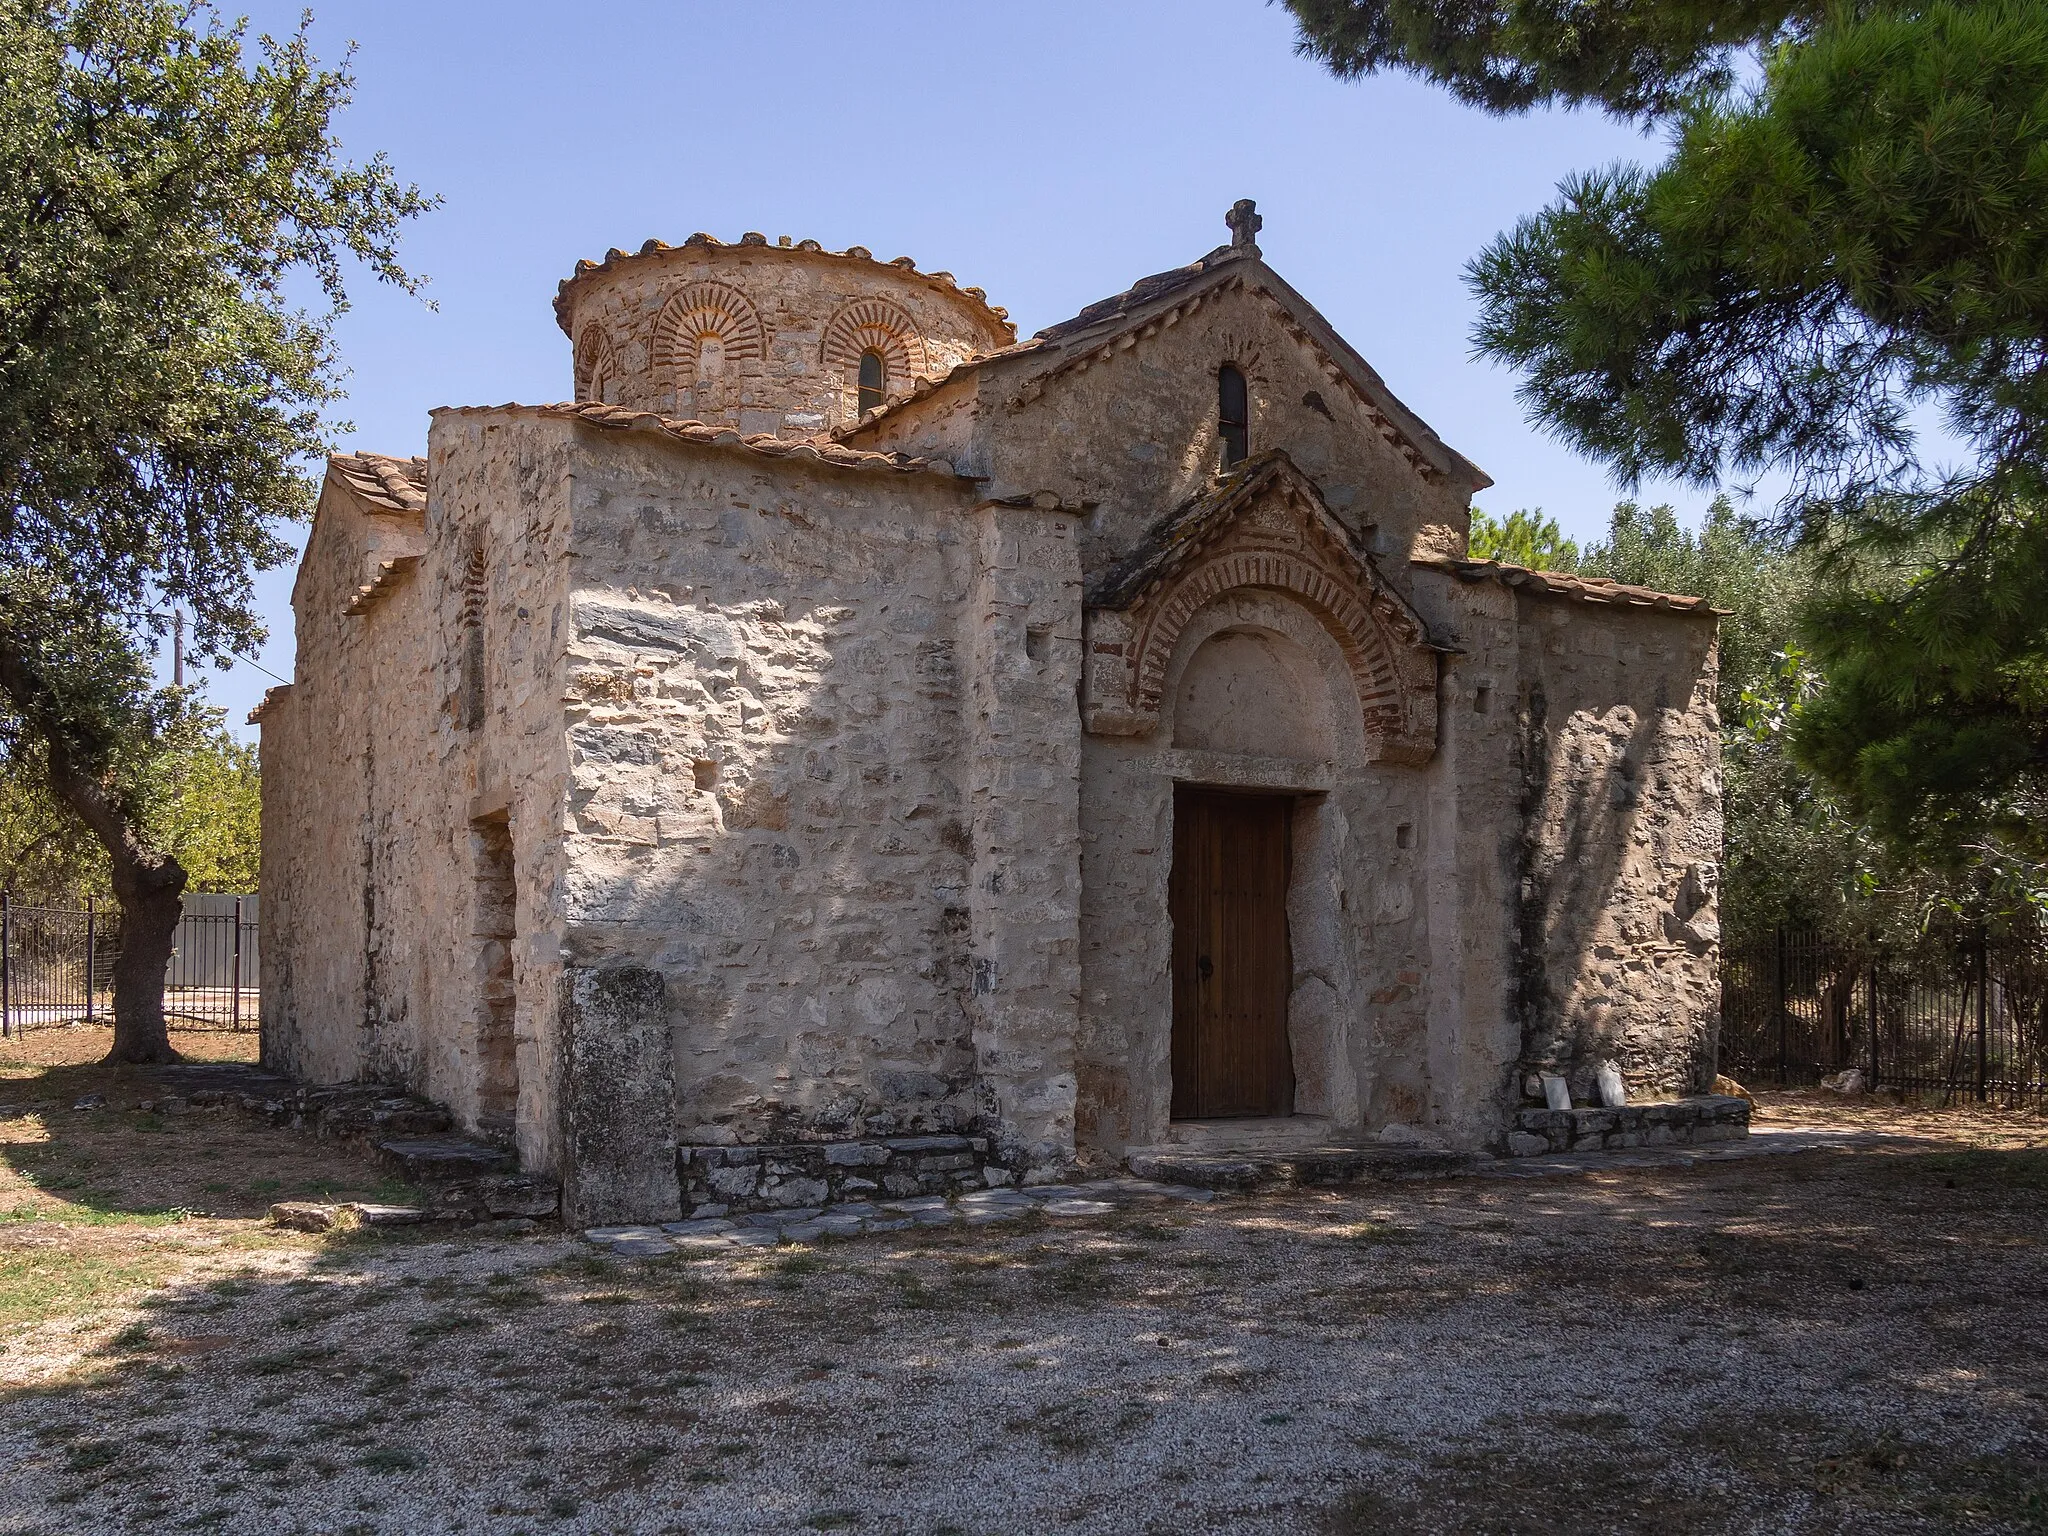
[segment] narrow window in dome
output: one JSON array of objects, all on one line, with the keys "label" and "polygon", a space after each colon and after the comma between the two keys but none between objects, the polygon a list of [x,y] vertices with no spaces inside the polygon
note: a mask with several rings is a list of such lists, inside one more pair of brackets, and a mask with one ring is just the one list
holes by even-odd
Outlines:
[{"label": "narrow window in dome", "polygon": [[886,368],[881,353],[869,349],[861,354],[858,373],[858,413],[863,416],[870,410],[879,408],[884,404],[886,388]]},{"label": "narrow window in dome", "polygon": [[1222,467],[1228,468],[1244,460],[1249,454],[1249,424],[1248,391],[1244,375],[1234,366],[1225,364],[1218,370],[1218,409]]}]

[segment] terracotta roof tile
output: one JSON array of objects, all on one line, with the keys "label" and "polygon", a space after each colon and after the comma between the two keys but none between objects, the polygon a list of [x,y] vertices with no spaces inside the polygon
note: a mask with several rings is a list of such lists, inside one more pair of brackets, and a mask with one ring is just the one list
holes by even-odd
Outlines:
[{"label": "terracotta roof tile", "polygon": [[339,479],[356,495],[375,509],[411,513],[423,512],[427,498],[427,460],[421,457],[397,458],[377,453],[331,454],[328,461],[329,473]]},{"label": "terracotta roof tile", "polygon": [[1432,556],[1417,559],[1412,563],[1446,571],[1466,581],[1495,580],[1516,590],[1571,600],[1612,605],[1659,608],[1671,611],[1724,615],[1732,611],[1716,607],[1706,598],[1665,593],[1604,578],[1533,569],[1498,561]]},{"label": "terracotta roof tile", "polygon": [[604,429],[652,431],[677,440],[708,446],[741,450],[769,458],[816,462],[843,468],[933,474],[952,479],[972,480],[978,477],[960,474],[948,460],[850,448],[820,437],[788,439],[769,434],[743,435],[731,427],[663,417],[655,413],[599,402],[566,402],[529,407],[513,403],[495,407],[442,407],[433,414],[486,414],[499,411],[530,411],[547,418],[571,419]]},{"label": "terracotta roof tile", "polygon": [[1132,309],[1185,288],[1221,264],[1258,256],[1256,248],[1236,248],[1225,244],[1189,265],[1139,279],[1123,292],[1090,304],[1069,319],[1044,328],[1033,334],[1036,340],[1057,341],[1120,317]]},{"label": "terracotta roof tile", "polygon": [[[843,251],[830,251],[811,238],[791,243],[784,236],[771,245],[764,235],[748,231],[737,244],[744,247],[800,253],[893,268],[919,278],[935,289],[961,294],[982,309],[1012,341],[1017,332],[1004,307],[988,304],[985,290],[974,286],[961,287],[949,271],[920,271],[912,257],[900,256],[885,262],[877,260],[867,248],[855,245]],[[577,280],[592,272],[608,270],[619,264],[695,247],[719,248],[728,244],[705,232],[693,233],[680,247],[650,238],[632,253],[612,247],[601,261],[578,260],[573,276],[560,282],[554,308],[559,322],[566,334],[569,328],[567,294]]]}]

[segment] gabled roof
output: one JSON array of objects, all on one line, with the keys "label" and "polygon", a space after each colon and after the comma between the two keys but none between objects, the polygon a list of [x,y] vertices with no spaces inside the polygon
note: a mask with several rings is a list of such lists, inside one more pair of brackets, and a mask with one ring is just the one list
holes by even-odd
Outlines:
[{"label": "gabled roof", "polygon": [[1265,264],[1256,244],[1221,246],[1191,265],[1143,278],[1122,293],[1090,305],[1069,320],[1042,329],[1028,342],[960,363],[943,376],[919,383],[905,396],[834,435],[849,440],[906,407],[968,375],[1039,363],[1010,399],[1014,406],[1037,398],[1058,378],[1107,360],[1180,321],[1224,291],[1249,291],[1265,299],[1289,334],[1320,357],[1326,377],[1355,397],[1386,442],[1395,447],[1425,478],[1450,477],[1480,489],[1492,483],[1485,473],[1453,450],[1395,396],[1382,379],[1309,302]]},{"label": "gabled roof", "polygon": [[1532,595],[1608,605],[1659,608],[1673,611],[1722,616],[1733,611],[1716,607],[1706,598],[1665,593],[1604,578],[1532,569],[1490,559],[1482,560],[1429,555],[1412,560],[1413,564],[1446,571],[1469,583],[1489,579]]},{"label": "gabled roof", "polygon": [[[1096,609],[1128,609],[1139,603],[1151,591],[1201,559],[1204,552],[1257,500],[1276,489],[1304,511],[1324,546],[1341,554],[1352,568],[1362,568],[1377,589],[1385,586],[1367,553],[1349,527],[1328,508],[1314,482],[1295,465],[1285,450],[1275,449],[1245,460],[1155,524],[1124,558],[1098,575],[1086,588],[1085,606]],[[1388,586],[1381,595],[1399,609],[1416,642],[1427,646],[1426,626],[1400,595]]]},{"label": "gabled roof", "polygon": [[1097,575],[1084,594],[1087,607],[1121,609],[1134,605],[1148,589],[1169,578],[1198,552],[1209,536],[1227,526],[1239,510],[1269,488],[1284,482],[1312,507],[1329,532],[1357,557],[1363,557],[1347,527],[1328,512],[1313,484],[1282,450],[1276,449],[1244,460],[1156,523],[1123,559]]}]

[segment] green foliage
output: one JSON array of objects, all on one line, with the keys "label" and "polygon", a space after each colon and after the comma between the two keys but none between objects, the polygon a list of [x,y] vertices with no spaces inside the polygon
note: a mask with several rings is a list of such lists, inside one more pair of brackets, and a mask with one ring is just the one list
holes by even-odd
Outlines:
[{"label": "green foliage", "polygon": [[257,890],[260,838],[260,776],[256,746],[236,742],[224,727],[219,709],[194,707],[167,736],[162,753],[151,765],[152,784],[147,820],[156,842],[173,854],[188,873],[190,890],[242,893]]},{"label": "green foliage", "polygon": [[1654,116],[1701,95],[1727,91],[1747,53],[1802,35],[1823,13],[1823,7],[1767,0],[1665,0],[1651,5],[1622,0],[1587,0],[1567,7],[1538,0],[1502,0],[1488,7],[1447,0],[1286,0],[1299,28],[1298,51],[1323,63],[1340,77],[1353,78],[1387,69],[1407,72],[1448,88],[1458,99],[1494,112],[1513,112],[1544,104],[1597,104],[1622,116]]},{"label": "green foliage", "polygon": [[[349,72],[318,69],[304,37],[250,39],[209,7],[152,0],[0,0],[0,386],[0,563],[41,576],[134,628],[174,601],[193,613],[195,656],[249,647],[261,637],[250,603],[249,574],[288,558],[272,526],[308,514],[312,491],[298,465],[325,446],[320,410],[338,394],[331,320],[345,302],[343,261],[354,258],[382,279],[411,287],[393,249],[398,224],[428,206],[416,189],[399,185],[381,157],[360,168],[339,162],[328,121],[351,93]],[[307,275],[327,310],[311,312],[285,295],[288,282]]]},{"label": "green foliage", "polygon": [[[260,783],[256,747],[236,742],[224,727],[224,712],[188,690],[154,688],[146,659],[116,625],[93,626],[88,618],[74,614],[40,631],[32,624],[16,626],[17,646],[45,634],[48,649],[35,657],[35,672],[72,713],[54,732],[71,744],[103,731],[88,747],[101,767],[101,784],[131,823],[137,841],[183,866],[190,890],[243,892],[256,890],[259,859]],[[67,901],[110,894],[109,860],[77,813],[50,794],[47,784],[47,740],[10,713],[0,710],[0,806],[19,809],[20,821],[0,822],[0,851],[17,844],[24,850],[21,885]],[[72,652],[85,640],[85,662]]]},{"label": "green foliage", "polygon": [[14,900],[30,904],[67,903],[91,894],[104,900],[111,893],[106,852],[50,793],[40,771],[10,758],[0,765],[0,888],[6,889]]},{"label": "green foliage", "polygon": [[[1984,902],[1996,867],[2030,891],[2048,788],[2041,583],[2048,567],[2048,81],[2048,8],[2033,0],[1795,9],[1729,0],[1632,5],[1606,0],[1561,9],[1524,0],[1477,8],[1404,0],[1300,0],[1303,47],[1343,75],[1394,67],[1419,73],[1494,111],[1583,101],[1667,127],[1671,153],[1654,167],[1623,165],[1571,177],[1557,201],[1484,249],[1468,273],[1481,302],[1479,351],[1524,371],[1522,395],[1537,420],[1632,483],[1658,475],[1704,484],[1771,473],[1790,479],[1778,531],[1801,540],[1812,563],[1800,632],[1805,649],[1781,681],[1800,760],[1834,789],[1837,808],[1939,881],[1969,869]],[[1965,450],[1954,467],[1924,463],[1913,425],[1937,411]],[[1746,49],[1758,68],[1745,82],[1730,72]]]},{"label": "green foliage", "polygon": [[1516,510],[1501,522],[1475,507],[1471,511],[1468,549],[1473,558],[1497,560],[1538,570],[1572,571],[1578,568],[1580,553],[1577,543],[1565,537],[1554,519],[1544,517],[1540,510]]},{"label": "green foliage", "polygon": [[[114,980],[117,1060],[154,1061],[171,1055],[161,1013],[161,976],[187,877],[175,850],[185,848],[208,883],[247,883],[249,765],[228,754],[177,693],[154,690],[145,661],[173,604],[190,614],[196,660],[249,650],[262,639],[250,577],[290,556],[277,527],[310,514],[314,491],[301,466],[326,446],[322,412],[340,393],[332,336],[351,262],[409,290],[416,285],[395,258],[396,231],[430,203],[378,158],[361,167],[342,161],[329,124],[352,90],[348,71],[319,68],[305,34],[253,38],[201,0],[0,0],[0,755],[15,773],[33,772],[106,850],[108,880],[123,909],[124,943]],[[224,826],[201,831],[193,807],[216,801],[230,812]]]},{"label": "green foliage", "polygon": [[1561,201],[1492,244],[1473,264],[1481,351],[1526,370],[1524,397],[1541,420],[1630,480],[1657,472],[1709,483],[1726,472],[1788,471],[1798,477],[1807,519],[1851,513],[1876,492],[1912,487],[1945,500],[1959,487],[1922,481],[1905,412],[1920,402],[1940,402],[1980,456],[1965,485],[2038,473],[2048,412],[2048,279],[2048,9],[2011,3],[1832,19],[1805,42],[1773,53],[1755,94],[1692,103],[1677,118],[1675,151],[1655,172],[1622,166],[1568,180]]},{"label": "green foliage", "polygon": [[1993,856],[2048,861],[2048,540],[2048,503],[2009,503],[1987,513],[1960,507],[1945,527],[1925,516],[1901,515],[1889,540],[1866,534],[1830,553],[1827,581],[1806,613],[1805,631],[1828,683],[1800,712],[1793,735],[1802,756],[1890,841],[1950,868]]}]

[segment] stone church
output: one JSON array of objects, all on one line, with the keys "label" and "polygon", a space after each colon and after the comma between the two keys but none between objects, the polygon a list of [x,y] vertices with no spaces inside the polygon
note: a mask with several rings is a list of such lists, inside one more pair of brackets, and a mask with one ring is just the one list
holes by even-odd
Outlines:
[{"label": "stone church", "polygon": [[573,361],[573,402],[437,410],[424,458],[334,457],[296,585],[297,680],[263,702],[263,1042],[268,1064],[315,1079],[403,1082],[562,1183],[571,1220],[668,1220],[713,1200],[797,1205],[874,1190],[1044,1181],[1158,1148],[1402,1143],[1507,1150],[1549,1075],[1586,1102],[1617,1070],[1635,1102],[1679,1101],[1711,1085],[1718,1029],[1716,867],[1721,841],[1713,612],[1700,600],[1467,558],[1468,502],[1489,480],[1399,402],[1378,374],[1261,256],[1250,202],[1230,211],[1230,243],[1020,341],[1003,310],[947,273],[803,240],[698,236],[580,263],[554,301]]}]

